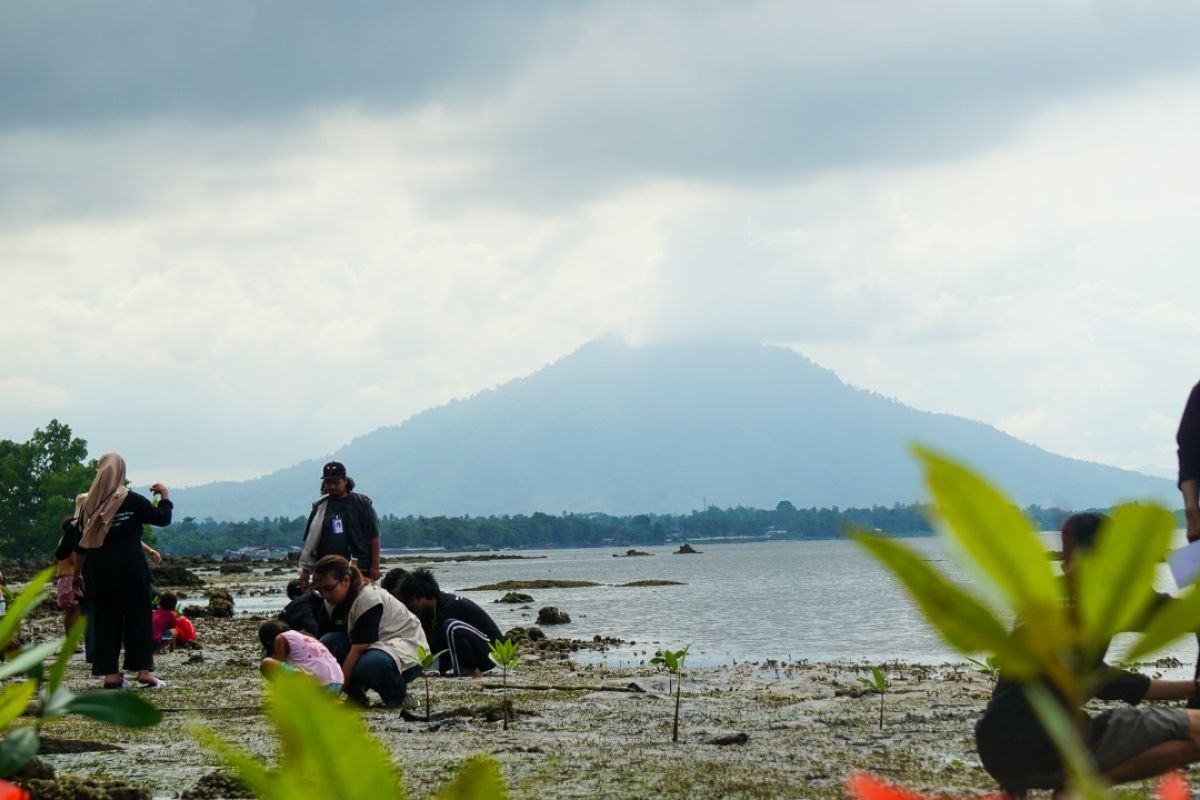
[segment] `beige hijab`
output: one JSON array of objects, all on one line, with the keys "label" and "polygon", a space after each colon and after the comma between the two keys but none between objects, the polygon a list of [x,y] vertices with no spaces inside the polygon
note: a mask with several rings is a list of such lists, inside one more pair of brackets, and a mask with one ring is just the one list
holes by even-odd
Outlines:
[{"label": "beige hijab", "polygon": [[84,531],[80,543],[81,549],[96,549],[102,546],[117,512],[128,493],[125,483],[126,467],[123,457],[116,453],[107,453],[100,457],[98,472],[89,489],[83,505],[83,515]]}]

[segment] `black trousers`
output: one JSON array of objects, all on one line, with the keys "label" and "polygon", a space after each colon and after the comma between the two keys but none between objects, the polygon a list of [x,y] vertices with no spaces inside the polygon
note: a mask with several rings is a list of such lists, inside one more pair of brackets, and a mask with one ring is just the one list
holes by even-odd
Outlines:
[{"label": "black trousers", "polygon": [[89,624],[94,626],[95,636],[93,649],[92,675],[118,674],[118,659],[123,642],[125,653],[123,671],[153,670],[151,615],[151,594],[149,584],[130,583],[122,586],[102,589],[94,593]]}]

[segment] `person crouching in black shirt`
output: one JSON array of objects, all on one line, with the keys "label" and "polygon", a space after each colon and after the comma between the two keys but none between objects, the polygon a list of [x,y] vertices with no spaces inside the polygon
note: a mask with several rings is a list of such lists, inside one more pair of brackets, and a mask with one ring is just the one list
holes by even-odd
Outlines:
[{"label": "person crouching in black shirt", "polygon": [[448,651],[439,658],[440,672],[463,676],[479,677],[494,666],[489,657],[489,644],[503,638],[497,625],[486,612],[470,599],[441,591],[436,580],[428,569],[417,569],[406,576],[400,584],[399,598],[420,620],[433,653]]}]

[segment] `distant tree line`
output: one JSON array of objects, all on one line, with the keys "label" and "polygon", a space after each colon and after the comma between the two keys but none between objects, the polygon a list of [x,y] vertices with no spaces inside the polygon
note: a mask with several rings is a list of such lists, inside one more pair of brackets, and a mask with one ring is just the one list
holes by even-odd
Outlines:
[{"label": "distant tree line", "polygon": [[[720,538],[735,539],[823,539],[840,537],[850,525],[897,535],[928,535],[933,532],[923,504],[900,504],[862,508],[798,508],[784,500],[773,509],[712,507],[687,514],[647,514],[616,516],[599,513],[530,514],[480,517],[406,516],[383,515],[380,520],[381,543],[384,548],[443,548],[450,550],[661,545],[678,541]],[[300,545],[307,517],[280,517],[234,522],[184,517],[159,534],[159,546],[167,553],[182,555],[220,552],[248,547],[277,548]],[[1032,506],[1025,511],[1040,529],[1056,529],[1069,512],[1061,509]]]},{"label": "distant tree line", "polygon": [[[927,535],[932,532],[924,504],[900,504],[862,508],[798,508],[785,499],[773,509],[711,507],[685,514],[646,514],[615,516],[601,513],[525,514],[483,517],[405,516],[384,515],[381,519],[381,543],[384,548],[444,548],[448,550],[657,545],[696,539],[816,539],[840,537],[850,525],[897,535]],[[74,495],[87,490],[95,473],[96,461],[87,459],[87,444],[62,423],[54,419],[23,443],[0,440],[0,558],[49,557],[58,538],[60,520],[72,512]],[[242,522],[196,520],[180,508],[173,526],[157,532],[159,549],[174,555],[217,554],[246,547],[279,548],[300,545],[307,516],[254,519]],[[1040,529],[1056,529],[1069,511],[1031,506],[1025,511]]]}]

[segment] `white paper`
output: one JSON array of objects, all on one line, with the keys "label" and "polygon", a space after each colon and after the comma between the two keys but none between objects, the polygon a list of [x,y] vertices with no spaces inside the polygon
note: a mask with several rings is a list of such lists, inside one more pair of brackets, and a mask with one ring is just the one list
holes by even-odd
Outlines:
[{"label": "white paper", "polygon": [[1193,583],[1200,574],[1200,541],[1190,543],[1185,547],[1169,552],[1167,559],[1168,564],[1178,587],[1182,589]]}]

